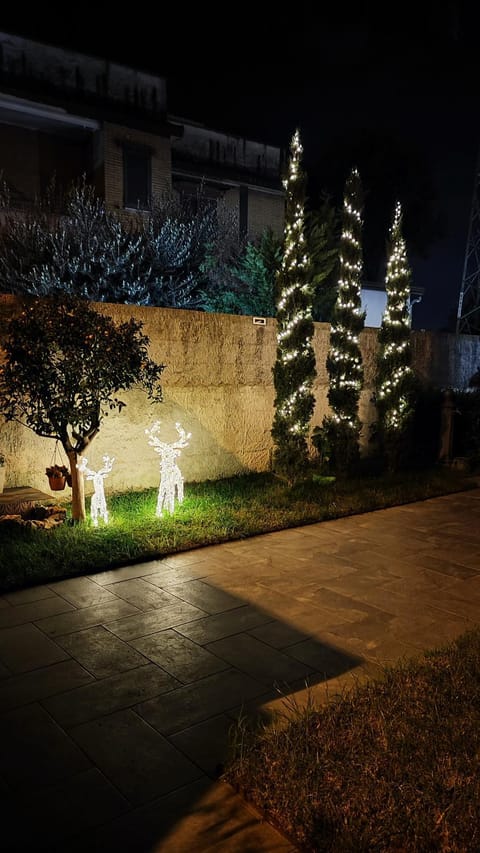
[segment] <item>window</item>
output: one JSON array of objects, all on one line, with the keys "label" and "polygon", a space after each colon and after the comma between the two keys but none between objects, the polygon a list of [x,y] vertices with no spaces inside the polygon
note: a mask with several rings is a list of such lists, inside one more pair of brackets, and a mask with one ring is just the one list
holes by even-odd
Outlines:
[{"label": "window", "polygon": [[150,152],[142,148],[124,147],[123,151],[124,163],[124,206],[128,208],[141,209],[149,209],[151,202],[151,156]]}]

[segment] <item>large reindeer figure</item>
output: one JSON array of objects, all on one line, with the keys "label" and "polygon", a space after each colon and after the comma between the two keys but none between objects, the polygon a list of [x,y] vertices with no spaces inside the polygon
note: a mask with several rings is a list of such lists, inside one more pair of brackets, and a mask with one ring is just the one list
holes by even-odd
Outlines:
[{"label": "large reindeer figure", "polygon": [[157,516],[161,518],[164,508],[170,513],[174,513],[175,493],[180,504],[183,500],[184,495],[183,482],[183,477],[175,459],[181,454],[181,449],[187,446],[192,433],[186,433],[179,423],[174,424],[180,439],[171,443],[164,442],[159,439],[158,434],[160,427],[160,421],[156,421],[150,429],[146,429],[145,433],[149,436],[148,442],[160,456],[160,481],[156,511]]},{"label": "large reindeer figure", "polygon": [[78,470],[86,475],[86,479],[93,482],[94,492],[91,499],[91,506],[90,511],[93,524],[96,528],[98,525],[98,515],[102,518],[104,523],[108,523],[108,513],[104,491],[104,478],[111,472],[115,458],[111,458],[107,455],[103,457],[103,466],[97,473],[87,467],[88,463],[87,458],[81,457],[80,465],[77,465]]}]

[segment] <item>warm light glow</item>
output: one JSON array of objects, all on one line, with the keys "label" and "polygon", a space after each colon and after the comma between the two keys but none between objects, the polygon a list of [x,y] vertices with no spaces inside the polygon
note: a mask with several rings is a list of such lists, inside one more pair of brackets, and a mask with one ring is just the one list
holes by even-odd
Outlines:
[{"label": "warm light glow", "polygon": [[160,456],[160,480],[156,511],[156,516],[161,517],[164,509],[170,513],[174,513],[175,499],[176,494],[178,503],[182,503],[184,495],[183,477],[175,459],[181,454],[181,449],[187,446],[192,433],[186,433],[179,423],[174,424],[180,438],[176,441],[171,443],[164,442],[159,439],[160,421],[156,421],[150,429],[145,429],[145,433],[149,438],[148,442]]},{"label": "warm light glow", "polygon": [[377,396],[382,408],[384,425],[389,430],[397,431],[401,429],[410,413],[408,396],[403,389],[408,386],[408,380],[413,374],[410,364],[410,280],[411,276],[407,258],[406,244],[402,234],[402,215],[401,204],[397,202],[392,226],[390,230],[391,250],[389,255],[385,282],[387,294],[387,302],[379,335],[380,347],[379,363],[383,379],[378,383]]},{"label": "warm light glow", "polygon": [[103,467],[97,472],[88,468],[88,459],[82,456],[80,464],[76,466],[80,473],[84,473],[87,481],[93,482],[94,492],[91,499],[90,515],[94,526],[98,527],[98,517],[100,516],[107,525],[109,518],[104,491],[104,478],[111,472],[115,458],[105,455],[103,458]]},{"label": "warm light glow", "polygon": [[363,369],[359,341],[359,333],[363,326],[364,314],[361,303],[362,251],[361,243],[362,227],[362,211],[360,205],[360,181],[358,171],[353,168],[346,184],[343,210],[341,240],[339,257],[340,265],[338,291],[333,320],[331,325],[330,348],[327,363],[330,383],[329,396],[333,422],[346,425],[354,430],[360,428],[357,413],[358,401],[363,384]]},{"label": "warm light glow", "polygon": [[[312,322],[311,302],[308,298],[305,306],[305,297],[308,297],[311,286],[309,281],[304,280],[309,261],[306,251],[306,241],[304,233],[304,206],[295,198],[298,191],[298,182],[302,180],[300,162],[303,150],[298,129],[292,139],[288,173],[288,177],[284,182],[287,198],[293,210],[293,219],[286,222],[284,236],[284,253],[282,262],[283,284],[277,305],[279,360],[284,365],[293,364],[302,358],[309,359],[311,352],[311,337],[299,344],[299,326],[305,321]],[[307,435],[309,424],[304,417],[299,417],[302,407],[302,399],[312,393],[313,377],[299,385],[282,403],[277,410],[280,416],[292,422],[287,426],[290,433],[300,435]]]}]

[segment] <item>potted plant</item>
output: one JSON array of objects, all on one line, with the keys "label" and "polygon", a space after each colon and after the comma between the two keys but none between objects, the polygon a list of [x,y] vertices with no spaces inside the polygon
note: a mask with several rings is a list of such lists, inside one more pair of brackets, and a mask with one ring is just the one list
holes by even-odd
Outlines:
[{"label": "potted plant", "polygon": [[70,472],[66,466],[54,464],[46,468],[46,473],[49,480],[49,484],[52,491],[64,490],[67,481],[71,485],[71,476]]},{"label": "potted plant", "polygon": [[4,492],[5,480],[6,471],[5,464],[5,458],[4,454],[0,452],[0,493]]}]

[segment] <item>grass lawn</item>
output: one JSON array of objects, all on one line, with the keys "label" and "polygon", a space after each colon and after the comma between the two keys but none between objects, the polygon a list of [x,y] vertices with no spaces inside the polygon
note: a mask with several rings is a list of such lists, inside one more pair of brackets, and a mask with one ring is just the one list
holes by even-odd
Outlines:
[{"label": "grass lawn", "polygon": [[223,777],[236,788],[303,851],[339,853],[447,851],[480,851],[480,628],[465,635],[448,647],[427,653],[423,658],[386,670],[382,680],[366,684],[319,709],[297,710],[290,722],[252,732],[237,730],[237,755]]},{"label": "grass lawn", "polygon": [[68,523],[49,531],[24,529],[6,524],[0,524],[0,592],[83,573],[91,573],[137,561],[147,560],[200,546],[386,507],[469,488],[469,482],[454,472],[440,469],[336,483],[330,478],[315,477],[292,488],[270,474],[253,474],[227,479],[186,485],[184,502],[172,515],[159,519],[155,517],[156,489],[107,496],[111,523],[94,528],[90,522],[74,526]]}]

